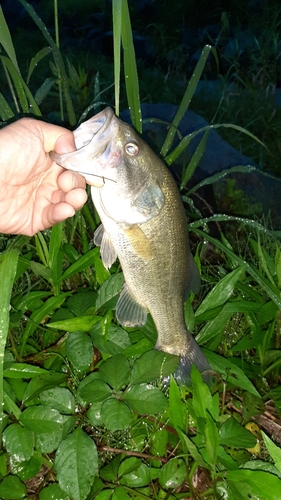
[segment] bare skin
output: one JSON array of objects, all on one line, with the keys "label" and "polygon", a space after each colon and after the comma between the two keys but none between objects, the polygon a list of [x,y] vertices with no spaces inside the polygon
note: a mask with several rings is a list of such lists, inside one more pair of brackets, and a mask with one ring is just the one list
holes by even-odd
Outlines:
[{"label": "bare skin", "polygon": [[48,153],[53,150],[60,154],[76,150],[72,132],[61,127],[30,118],[24,118],[0,130],[0,232],[10,234],[19,234],[31,236],[40,231],[48,228],[74,215],[75,211],[81,209],[87,199],[85,179],[78,173],[65,170],[52,161]]}]

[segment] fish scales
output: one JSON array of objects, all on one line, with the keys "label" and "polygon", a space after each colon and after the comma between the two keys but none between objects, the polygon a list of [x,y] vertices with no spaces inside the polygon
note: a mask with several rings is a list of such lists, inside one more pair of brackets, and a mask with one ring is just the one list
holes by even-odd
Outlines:
[{"label": "fish scales", "polygon": [[[158,333],[156,348],[180,357],[179,367],[175,375],[179,382],[188,382],[192,363],[196,365],[201,372],[209,371],[210,367],[203,353],[186,327],[184,317],[184,301],[192,290],[196,294],[200,286],[200,278],[190,250],[187,223],[184,209],[176,183],[167,167],[129,125],[125,124],[115,116],[110,108],[106,109],[82,125],[85,129],[88,123],[87,136],[93,130],[92,138],[89,142],[82,140],[82,147],[76,152],[52,156],[60,165],[81,172],[92,186],[91,191],[93,202],[99,214],[103,226],[95,232],[94,242],[101,247],[101,254],[104,265],[109,268],[118,256],[124,275],[125,283],[116,306],[116,317],[121,324],[127,326],[144,325],[146,320],[147,310],[151,313]],[[78,130],[76,137],[83,138],[83,130]]]}]

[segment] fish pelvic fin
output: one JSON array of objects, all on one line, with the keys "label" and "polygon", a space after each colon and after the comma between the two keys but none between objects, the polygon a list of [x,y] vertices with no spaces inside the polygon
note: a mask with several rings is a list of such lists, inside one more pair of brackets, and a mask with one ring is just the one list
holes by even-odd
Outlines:
[{"label": "fish pelvic fin", "polygon": [[116,260],[117,258],[117,254],[112,242],[109,236],[104,230],[102,223],[96,230],[94,234],[94,243],[96,246],[100,246],[100,251],[103,264],[106,269],[109,269]]},{"label": "fish pelvic fin", "polygon": [[146,308],[137,302],[131,293],[128,287],[125,283],[120,294],[116,307],[116,317],[118,321],[121,325],[131,327],[136,325],[141,326],[146,323],[147,316],[147,312]]}]

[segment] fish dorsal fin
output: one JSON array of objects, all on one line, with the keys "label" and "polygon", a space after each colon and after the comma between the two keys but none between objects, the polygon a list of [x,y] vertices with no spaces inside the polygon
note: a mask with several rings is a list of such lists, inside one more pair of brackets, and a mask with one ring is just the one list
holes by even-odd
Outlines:
[{"label": "fish dorsal fin", "polygon": [[131,327],[136,325],[141,326],[146,323],[147,316],[147,312],[145,307],[138,303],[132,295],[128,287],[125,283],[120,294],[116,307],[116,317],[118,321],[121,325]]},{"label": "fish dorsal fin", "polygon": [[117,254],[113,244],[108,234],[104,230],[103,225],[100,225],[97,229],[94,234],[94,243],[96,246],[100,246],[100,251],[103,264],[106,269],[109,269],[116,260],[117,258]]}]

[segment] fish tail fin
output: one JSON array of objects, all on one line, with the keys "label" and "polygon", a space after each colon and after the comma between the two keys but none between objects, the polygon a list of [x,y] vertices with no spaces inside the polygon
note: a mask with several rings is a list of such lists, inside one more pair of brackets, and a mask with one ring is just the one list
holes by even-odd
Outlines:
[{"label": "fish tail fin", "polygon": [[193,363],[202,374],[203,381],[209,384],[213,383],[213,373],[211,368],[205,356],[197,343],[189,331],[188,334],[188,347],[186,353],[179,355],[179,365],[174,375],[174,377],[180,385],[190,385],[191,380],[190,376]]}]

